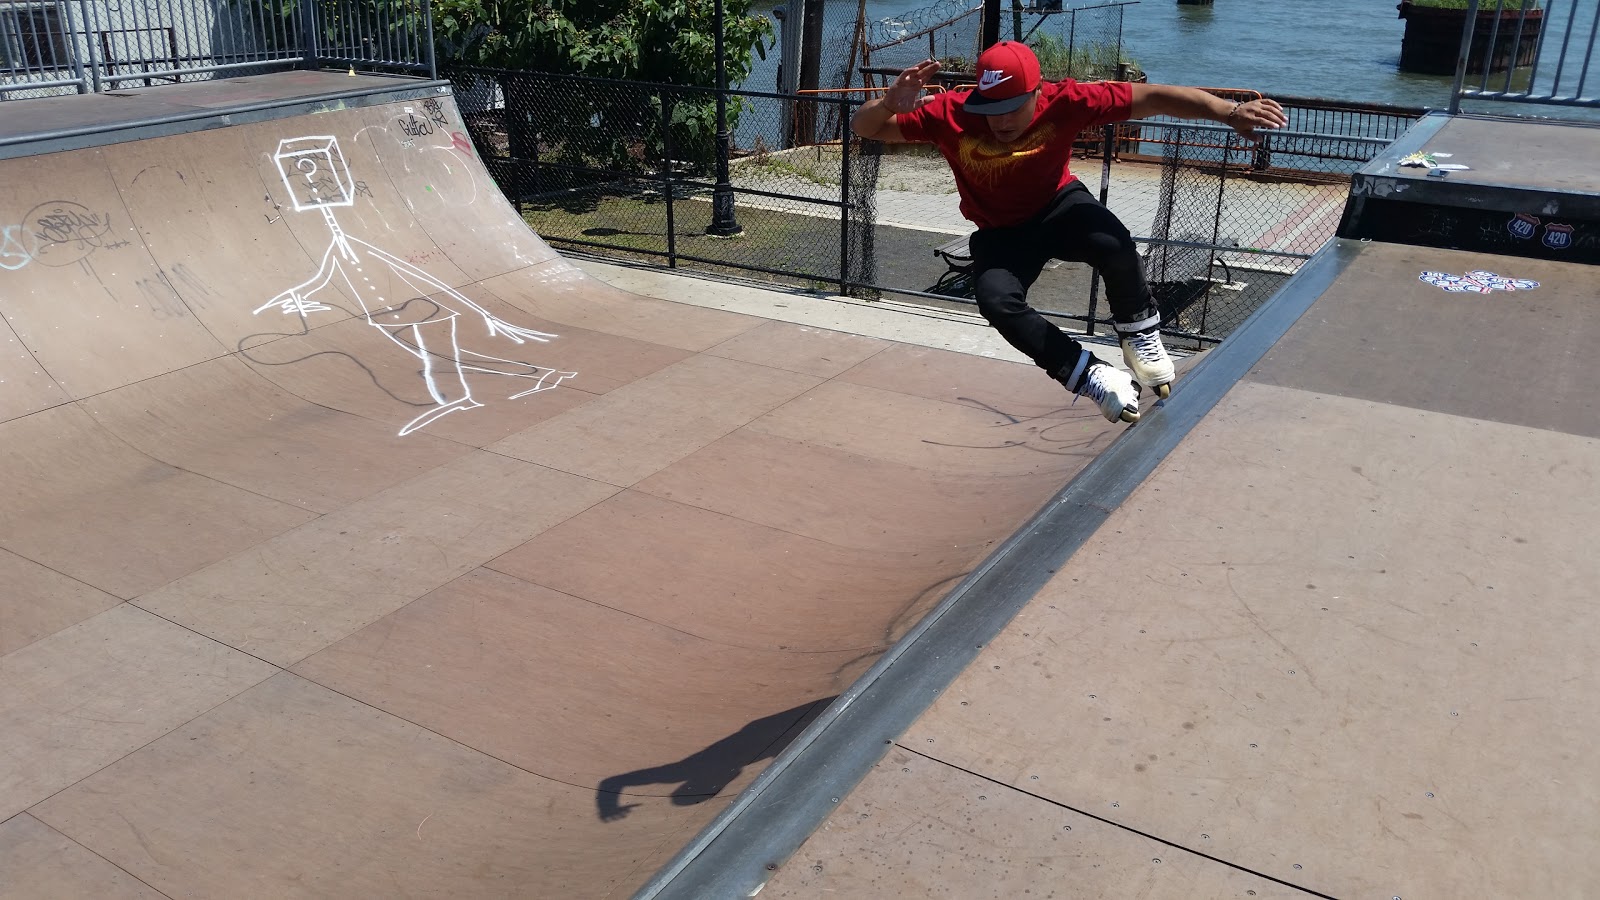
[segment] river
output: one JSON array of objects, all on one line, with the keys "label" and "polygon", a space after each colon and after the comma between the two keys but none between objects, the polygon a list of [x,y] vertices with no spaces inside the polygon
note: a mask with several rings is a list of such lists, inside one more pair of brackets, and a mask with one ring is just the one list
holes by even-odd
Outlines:
[{"label": "river", "polygon": [[[1438,108],[1448,105],[1451,78],[1400,72],[1398,66],[1405,21],[1398,18],[1395,0],[1216,0],[1212,6],[1181,5],[1172,0],[1146,0],[1123,7],[1123,55],[1139,63],[1152,82],[1255,89],[1269,95],[1308,97]],[[866,0],[868,21],[897,18],[929,5],[915,0]],[[853,23],[858,0],[824,0],[828,35]],[[757,66],[745,85],[754,90],[773,90],[775,83],[777,50]],[[1575,51],[1580,53],[1597,0],[1576,0],[1580,26]],[[1575,0],[1549,0],[1554,25],[1564,22]],[[757,0],[753,11],[768,16],[778,1]],[[1590,67],[1595,74],[1584,93],[1594,96],[1600,66]],[[1081,10],[1098,4],[1068,2],[1064,6]],[[826,61],[822,71],[831,72],[834,66]]]}]

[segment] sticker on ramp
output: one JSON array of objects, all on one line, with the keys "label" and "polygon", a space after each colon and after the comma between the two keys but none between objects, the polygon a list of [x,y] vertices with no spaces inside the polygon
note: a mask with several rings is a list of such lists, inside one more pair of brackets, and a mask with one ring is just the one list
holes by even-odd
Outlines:
[{"label": "sticker on ramp", "polygon": [[1448,292],[1457,293],[1475,293],[1486,294],[1496,291],[1510,292],[1531,290],[1539,287],[1539,282],[1533,280],[1507,277],[1486,271],[1474,270],[1462,275],[1455,275],[1434,271],[1423,271],[1419,277],[1421,281],[1434,285]]}]

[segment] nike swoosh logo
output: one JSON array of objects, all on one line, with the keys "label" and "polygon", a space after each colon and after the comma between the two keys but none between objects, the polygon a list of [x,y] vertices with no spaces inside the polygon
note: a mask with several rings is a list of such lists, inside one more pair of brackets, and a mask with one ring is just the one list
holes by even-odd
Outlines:
[{"label": "nike swoosh logo", "polygon": [[981,91],[985,91],[997,86],[1011,79],[1013,76],[1004,75],[1002,70],[985,70],[979,80],[977,88]]}]

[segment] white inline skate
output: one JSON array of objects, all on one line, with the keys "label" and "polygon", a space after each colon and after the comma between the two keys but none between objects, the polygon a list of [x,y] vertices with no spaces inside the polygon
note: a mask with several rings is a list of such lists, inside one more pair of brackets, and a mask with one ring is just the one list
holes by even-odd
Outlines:
[{"label": "white inline skate", "polygon": [[1152,317],[1143,321],[1134,323],[1117,323],[1115,327],[1125,360],[1137,383],[1153,390],[1157,396],[1164,399],[1170,396],[1172,383],[1175,377],[1174,366],[1162,343],[1159,317]]},{"label": "white inline skate", "polygon": [[1095,358],[1088,350],[1081,350],[1079,360],[1069,369],[1065,367],[1054,377],[1076,395],[1087,397],[1096,402],[1102,414],[1108,421],[1134,423],[1139,420],[1138,387],[1129,374]]}]

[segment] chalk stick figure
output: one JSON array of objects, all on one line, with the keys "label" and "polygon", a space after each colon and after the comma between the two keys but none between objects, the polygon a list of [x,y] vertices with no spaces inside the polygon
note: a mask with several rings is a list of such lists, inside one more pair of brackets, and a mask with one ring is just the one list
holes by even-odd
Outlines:
[{"label": "chalk stick figure", "polygon": [[[478,315],[486,326],[488,338],[502,337],[518,344],[549,341],[556,335],[510,324],[416,266],[344,232],[335,215],[335,208],[354,206],[354,182],[334,136],[308,136],[281,140],[274,159],[296,212],[320,211],[333,237],[314,276],[280,293],[254,311],[256,315],[273,308],[305,318],[309,313],[333,309],[313,298],[337,277],[362,307],[367,322],[421,361],[423,379],[435,405],[406,424],[398,433],[403,436],[451,412],[483,406],[474,399],[465,375],[469,370],[526,379],[532,386],[511,395],[512,400],[551,388],[576,374],[461,349],[455,320],[467,311]],[[415,293],[397,300],[386,296],[372,276],[386,270]]]}]

